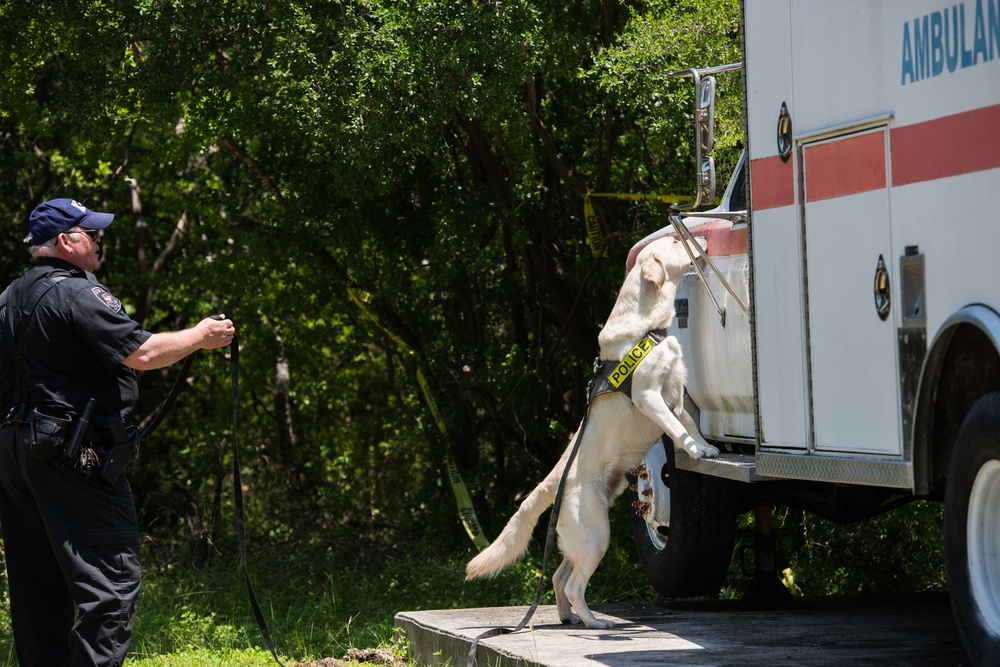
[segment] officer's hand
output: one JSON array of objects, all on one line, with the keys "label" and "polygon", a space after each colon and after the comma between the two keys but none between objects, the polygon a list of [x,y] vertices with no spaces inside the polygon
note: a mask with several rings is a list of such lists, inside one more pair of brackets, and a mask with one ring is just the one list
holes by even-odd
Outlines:
[{"label": "officer's hand", "polygon": [[235,328],[232,321],[223,315],[205,318],[194,327],[203,335],[202,349],[213,349],[228,346],[231,342],[235,334]]}]

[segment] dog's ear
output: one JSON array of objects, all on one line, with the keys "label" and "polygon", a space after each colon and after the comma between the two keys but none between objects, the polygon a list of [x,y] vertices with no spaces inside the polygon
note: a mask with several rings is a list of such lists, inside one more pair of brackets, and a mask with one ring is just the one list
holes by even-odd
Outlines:
[{"label": "dog's ear", "polygon": [[654,252],[645,257],[642,264],[642,276],[643,280],[651,284],[655,290],[659,290],[663,285],[667,277],[667,272],[662,259],[658,253]]}]

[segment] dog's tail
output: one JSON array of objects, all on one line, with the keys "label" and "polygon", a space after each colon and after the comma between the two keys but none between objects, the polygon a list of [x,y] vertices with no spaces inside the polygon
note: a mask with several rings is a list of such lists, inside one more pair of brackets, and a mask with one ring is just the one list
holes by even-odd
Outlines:
[{"label": "dog's tail", "polygon": [[570,452],[571,447],[564,452],[559,462],[547,476],[525,499],[497,538],[484,550],[469,562],[466,567],[467,579],[492,576],[523,557],[527,550],[535,526],[542,513],[553,504],[558,486]]}]

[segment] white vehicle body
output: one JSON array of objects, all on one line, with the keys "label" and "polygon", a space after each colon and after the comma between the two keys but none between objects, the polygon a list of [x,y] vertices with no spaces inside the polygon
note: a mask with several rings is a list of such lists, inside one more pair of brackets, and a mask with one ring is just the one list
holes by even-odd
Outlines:
[{"label": "white vehicle body", "polygon": [[[753,238],[753,269],[760,432],[759,474],[777,477],[809,475],[825,480],[885,485],[926,492],[930,485],[928,466],[916,460],[913,434],[915,389],[927,350],[962,310],[985,305],[983,328],[997,335],[1000,304],[1000,186],[1000,15],[996,0],[943,5],[937,2],[786,2],[747,2],[745,63]],[[791,116],[793,149],[786,162],[779,157],[775,129],[783,102]],[[885,321],[876,313],[873,283],[880,257],[887,271],[890,309]],[[881,464],[873,475],[873,458]]]},{"label": "white vehicle body", "polygon": [[[678,316],[670,333],[679,337],[689,371],[688,393],[699,409],[703,435],[731,450],[717,461],[676,457],[676,469],[752,485],[763,482],[794,499],[831,486],[863,498],[872,489],[874,510],[889,495],[946,499],[946,511],[967,525],[946,530],[950,575],[967,574],[968,600],[957,600],[954,581],[950,582],[960,628],[976,665],[1000,658],[1000,459],[1000,444],[971,445],[962,425],[985,419],[989,430],[1000,424],[1000,409],[977,407],[983,397],[1000,397],[1000,92],[1000,0],[812,0],[744,0],[743,7],[743,70],[746,153],[723,198],[722,211],[736,211],[743,179],[748,181],[746,218],[685,219],[692,234],[709,236],[707,252],[749,312],[745,315],[714,273],[706,281],[726,315],[721,318],[697,274],[688,275],[678,293]],[[953,481],[966,459],[972,470],[967,481]],[[832,500],[825,513],[846,521]],[[656,506],[646,520],[656,526]],[[652,453],[651,467],[664,456]],[[645,495],[662,499],[662,489]]]}]

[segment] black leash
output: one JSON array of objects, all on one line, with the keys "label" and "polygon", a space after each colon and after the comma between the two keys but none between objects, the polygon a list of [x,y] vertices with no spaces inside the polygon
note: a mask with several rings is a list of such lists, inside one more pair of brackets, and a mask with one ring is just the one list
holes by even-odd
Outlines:
[{"label": "black leash", "polygon": [[589,416],[591,397],[593,386],[593,381],[588,388],[588,406],[574,441],[573,447],[568,458],[559,483],[553,503],[550,518],[544,549],[540,576],[534,600],[523,618],[514,628],[499,627],[488,630],[475,637],[471,644],[467,659],[467,667],[476,667],[476,654],[480,640],[497,636],[516,633],[523,629],[532,617],[540,603],[546,581],[547,564],[556,534],[558,518],[561,507],[565,483],[570,469],[576,457]]},{"label": "black leash", "polygon": [[247,555],[245,535],[245,520],[237,438],[238,392],[239,364],[238,360],[239,350],[239,342],[238,337],[235,333],[230,345],[231,363],[231,405],[233,421],[233,469],[234,501],[237,531],[245,583],[252,610],[265,643],[278,665],[284,667],[275,650],[265,618],[254,591],[247,564]]},{"label": "black leash", "polygon": [[145,430],[141,432],[140,437],[142,441],[146,441],[160,424],[182,388],[186,381],[187,376],[194,359],[197,355],[197,351],[188,356],[184,361],[181,369],[177,377],[166,398]]},{"label": "black leash", "polygon": [[[278,665],[285,667],[278,657],[263,613],[253,588],[247,563],[247,554],[245,534],[245,518],[237,436],[238,418],[239,343],[238,335],[234,334],[230,347],[231,387],[231,407],[233,426],[232,440],[234,501],[237,533],[245,584],[253,613],[259,629],[266,645]],[[197,355],[197,350],[185,359],[180,372],[164,402],[150,424],[141,434],[141,439],[146,440],[159,425],[184,385],[189,371],[194,359]],[[220,315],[213,318],[221,319]]]}]

